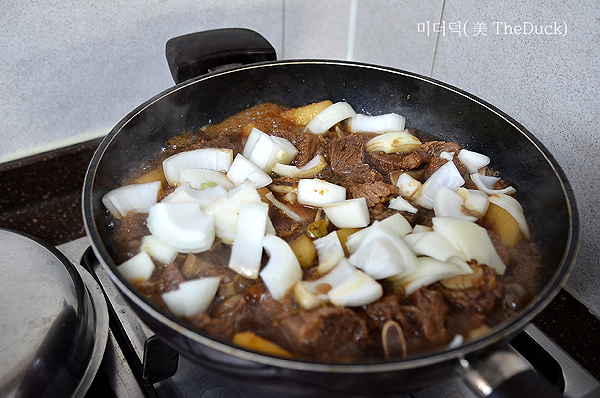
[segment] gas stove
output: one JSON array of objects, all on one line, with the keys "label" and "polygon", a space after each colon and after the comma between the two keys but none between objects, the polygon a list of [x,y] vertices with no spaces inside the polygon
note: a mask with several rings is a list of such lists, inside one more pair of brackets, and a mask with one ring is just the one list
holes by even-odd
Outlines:
[{"label": "gas stove", "polygon": [[[67,257],[85,267],[99,283],[104,291],[109,310],[110,327],[107,345],[97,379],[88,393],[88,397],[112,395],[117,398],[126,397],[178,397],[247,398],[279,398],[257,392],[217,376],[179,354],[157,338],[130,308],[95,257],[89,245],[89,240],[85,237],[57,246]],[[534,367],[569,398],[585,398],[600,397],[600,383],[537,327],[530,323],[511,343]],[[393,398],[473,398],[477,396],[457,377],[443,383],[415,393],[397,395]],[[93,390],[101,385],[103,392],[99,393]]]}]

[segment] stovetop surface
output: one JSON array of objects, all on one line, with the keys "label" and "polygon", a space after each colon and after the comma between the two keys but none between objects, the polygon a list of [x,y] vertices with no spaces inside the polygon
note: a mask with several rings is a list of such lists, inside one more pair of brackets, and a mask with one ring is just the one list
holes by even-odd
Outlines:
[{"label": "stovetop surface", "polygon": [[[221,378],[175,352],[155,337],[153,332],[139,320],[118,291],[107,274],[94,258],[87,238],[81,238],[57,247],[73,261],[78,262],[83,258],[92,259],[86,263],[105,291],[117,323],[112,323],[107,346],[100,372],[86,397],[104,396],[109,393],[116,397],[187,397],[191,396],[219,398],[245,397],[258,398],[280,398],[249,389],[232,381]],[[568,398],[583,398],[600,397],[600,383],[537,327],[531,323],[511,344],[520,352],[554,385],[565,392]],[[441,384],[410,394],[398,394],[391,398],[473,398],[477,396],[456,376]]]}]

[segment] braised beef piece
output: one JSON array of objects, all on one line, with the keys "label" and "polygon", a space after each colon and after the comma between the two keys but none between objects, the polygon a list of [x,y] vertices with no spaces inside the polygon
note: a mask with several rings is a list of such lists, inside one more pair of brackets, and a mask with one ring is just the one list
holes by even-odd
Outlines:
[{"label": "braised beef piece", "polygon": [[[382,174],[382,175],[387,176],[395,171],[400,170],[405,171],[412,170],[420,166],[423,162],[421,156],[418,152],[412,152],[408,154],[404,154],[394,153],[388,154],[384,152],[366,152],[365,158],[367,163]],[[388,177],[385,182],[391,182]]]},{"label": "braised beef piece", "polygon": [[320,139],[318,137],[308,134],[303,134],[297,139],[296,143],[296,147],[299,151],[294,160],[295,165],[299,167],[303,166],[307,163],[317,155],[322,154],[321,143]]},{"label": "braised beef piece", "polygon": [[445,343],[448,339],[446,325],[446,321],[449,311],[448,305],[445,302],[443,294],[438,291],[429,289],[426,286],[418,289],[408,297],[412,304],[409,306],[402,306],[400,310],[410,313],[418,325],[419,325],[424,337],[430,342],[439,345]]},{"label": "braised beef piece", "polygon": [[340,184],[347,187],[357,184],[369,182],[382,181],[383,176],[364,162],[365,156],[365,149],[364,139],[357,135],[353,134],[340,138],[335,138],[330,141],[327,147],[328,151],[328,161],[331,167],[332,171],[340,177]]},{"label": "braised beef piece", "polygon": [[372,182],[354,185],[347,188],[350,198],[356,198],[365,197],[368,207],[371,208],[380,203],[384,203],[387,199],[387,197],[393,193],[397,193],[397,188],[394,186],[381,181],[375,181],[377,182]]},{"label": "braised beef piece", "polygon": [[458,307],[469,312],[479,313],[488,316],[494,311],[497,311],[502,305],[502,299],[504,292],[504,285],[498,282],[495,270],[484,265],[475,267],[475,273],[459,277],[469,280],[469,285],[462,288],[450,289],[441,284],[435,285],[443,295],[448,303]]},{"label": "braised beef piece", "polygon": [[364,356],[364,349],[371,345],[368,329],[366,323],[366,318],[361,316],[356,312],[348,308],[324,306],[311,311],[300,311],[281,314],[277,322],[278,338],[282,346],[307,358],[312,358],[322,360],[352,360],[358,356]]}]

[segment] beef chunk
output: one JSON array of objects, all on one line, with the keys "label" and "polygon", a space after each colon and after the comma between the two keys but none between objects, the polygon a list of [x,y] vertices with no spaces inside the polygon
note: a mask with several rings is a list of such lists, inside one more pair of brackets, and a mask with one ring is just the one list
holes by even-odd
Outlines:
[{"label": "beef chunk", "polygon": [[444,296],[439,291],[433,290],[423,287],[412,293],[408,299],[414,304],[410,306],[403,306],[401,310],[411,313],[418,325],[419,324],[425,338],[432,343],[440,344],[447,340],[446,318],[449,312],[449,308],[444,300]]},{"label": "beef chunk", "polygon": [[283,337],[285,341],[281,346],[291,347],[293,351],[310,358],[318,358],[323,360],[334,359],[339,360],[345,358],[349,359],[355,356],[362,349],[369,344],[369,340],[366,320],[350,309],[330,306],[324,306],[311,311],[302,311],[285,314],[277,322],[280,338]]},{"label": "beef chunk", "polygon": [[367,182],[382,181],[383,177],[379,172],[372,170],[370,166],[364,162],[365,155],[364,144],[364,139],[354,134],[331,140],[328,146],[328,160],[334,173],[341,177],[340,183],[346,187],[354,184]]},{"label": "beef chunk", "polygon": [[365,197],[368,207],[371,208],[380,203],[384,203],[388,196],[397,191],[395,186],[380,181],[360,184],[349,187],[348,190],[351,198]]},{"label": "beef chunk", "polygon": [[412,152],[408,154],[400,154],[396,153],[388,154],[384,152],[366,152],[366,162],[372,167],[382,174],[387,175],[397,170],[412,170],[420,166],[422,162],[421,154],[420,156],[418,152]]},{"label": "beef chunk", "polygon": [[300,167],[306,164],[318,154],[322,152],[320,139],[318,137],[308,134],[302,134],[297,140],[295,144],[299,152],[294,159],[294,162],[296,166]]}]

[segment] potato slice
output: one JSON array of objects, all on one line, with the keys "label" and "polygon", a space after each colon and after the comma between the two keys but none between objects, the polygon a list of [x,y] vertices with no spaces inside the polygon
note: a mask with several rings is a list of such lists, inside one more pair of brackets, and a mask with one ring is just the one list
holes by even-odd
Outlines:
[{"label": "potato slice", "polygon": [[497,234],[498,234],[503,245],[507,247],[513,247],[523,239],[523,235],[520,229],[519,225],[515,219],[510,213],[494,203],[490,203],[484,220],[485,225]]},{"label": "potato slice", "polygon": [[308,236],[304,235],[297,238],[290,243],[290,246],[295,254],[302,268],[305,269],[309,268],[313,263],[316,258],[317,254],[315,247],[312,240]]},{"label": "potato slice", "polygon": [[285,350],[278,345],[254,333],[255,332],[239,332],[235,334],[232,340],[233,343],[248,349],[276,356],[290,358],[294,357],[291,353]]},{"label": "potato slice", "polygon": [[147,183],[156,181],[160,181],[162,187],[166,187],[167,184],[161,164],[159,166],[152,168],[147,172],[137,177],[132,183],[138,184]]},{"label": "potato slice", "polygon": [[296,108],[290,109],[282,113],[282,116],[287,119],[298,125],[302,126],[306,126],[316,115],[332,104],[332,101],[328,100],[323,101]]}]

